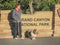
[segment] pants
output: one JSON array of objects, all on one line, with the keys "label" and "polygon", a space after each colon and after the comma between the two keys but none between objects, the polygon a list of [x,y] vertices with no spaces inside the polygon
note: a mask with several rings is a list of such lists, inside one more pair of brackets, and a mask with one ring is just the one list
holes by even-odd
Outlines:
[{"label": "pants", "polygon": [[[17,23],[19,22],[14,22],[13,25],[13,37],[17,37],[18,33],[21,38],[22,36],[22,30],[21,25],[22,27],[21,22]],[[19,33],[18,31],[19,29]],[[18,26],[19,26],[19,27],[18,28]]]}]

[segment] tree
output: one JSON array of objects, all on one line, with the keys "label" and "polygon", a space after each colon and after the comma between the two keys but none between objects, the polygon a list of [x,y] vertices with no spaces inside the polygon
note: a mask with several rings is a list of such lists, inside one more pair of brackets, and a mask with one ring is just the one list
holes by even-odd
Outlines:
[{"label": "tree", "polygon": [[14,8],[17,2],[15,1],[17,0],[2,0],[0,3],[0,9],[5,9],[3,10],[7,9],[6,10],[8,9],[9,10]]},{"label": "tree", "polygon": [[32,6],[33,0],[23,0],[29,3],[30,11],[32,15],[33,13],[33,4]]},{"label": "tree", "polygon": [[[22,8],[24,8],[23,10],[24,10],[24,13],[26,13],[26,11],[27,9],[29,10],[30,9],[30,13],[33,14],[33,5],[32,4],[33,3],[33,0],[20,0],[20,2],[22,4]],[[28,6],[28,8],[27,7]],[[30,8],[28,9],[28,8]],[[22,3],[23,3],[23,4]]]},{"label": "tree", "polygon": [[[26,13],[26,10],[30,10],[31,14],[33,14],[33,12],[34,10],[37,10],[37,11],[42,11],[42,10],[50,10],[50,7],[52,7],[54,5],[58,3],[60,3],[60,0],[0,0],[0,9],[13,9],[16,3],[16,4],[19,2],[22,6],[27,5],[28,6],[28,8],[25,6],[27,8],[25,9],[22,7],[22,10],[25,10]],[[20,2],[19,1],[20,1]],[[28,5],[29,5],[29,6]]]},{"label": "tree", "polygon": [[33,4],[32,6],[33,0],[30,0],[29,2],[30,10],[31,14],[33,14]]}]

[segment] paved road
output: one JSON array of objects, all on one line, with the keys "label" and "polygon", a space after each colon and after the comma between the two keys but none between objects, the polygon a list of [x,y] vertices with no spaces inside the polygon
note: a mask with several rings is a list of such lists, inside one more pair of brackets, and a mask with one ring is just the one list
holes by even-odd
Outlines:
[{"label": "paved road", "polygon": [[24,39],[25,40],[17,39],[0,39],[0,45],[60,45],[60,36],[59,38],[55,37],[57,38],[50,37],[47,37],[43,38],[37,38],[36,40]]}]

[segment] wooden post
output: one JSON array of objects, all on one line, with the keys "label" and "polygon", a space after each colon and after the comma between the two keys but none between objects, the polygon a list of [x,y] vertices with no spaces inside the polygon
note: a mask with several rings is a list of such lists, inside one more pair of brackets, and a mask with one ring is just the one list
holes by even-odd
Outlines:
[{"label": "wooden post", "polygon": [[53,10],[52,8],[53,13],[52,20],[52,35],[50,36],[54,37],[55,29],[55,5],[53,5]]}]

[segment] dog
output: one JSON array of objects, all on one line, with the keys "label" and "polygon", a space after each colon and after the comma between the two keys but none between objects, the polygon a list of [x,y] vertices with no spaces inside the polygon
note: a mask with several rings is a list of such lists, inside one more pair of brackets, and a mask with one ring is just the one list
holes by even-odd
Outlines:
[{"label": "dog", "polygon": [[25,37],[30,39],[35,40],[37,36],[37,30],[35,28],[32,32],[32,30],[27,30],[25,33]]}]

